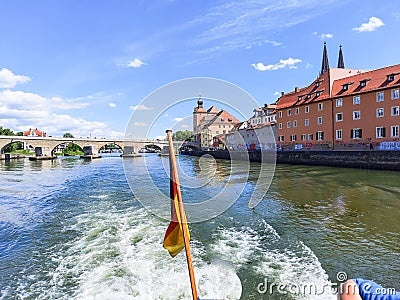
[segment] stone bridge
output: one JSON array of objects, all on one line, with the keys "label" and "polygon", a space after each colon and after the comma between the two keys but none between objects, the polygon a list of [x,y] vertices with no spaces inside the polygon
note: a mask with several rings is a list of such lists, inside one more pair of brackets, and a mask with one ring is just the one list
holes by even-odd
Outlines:
[{"label": "stone bridge", "polygon": [[[155,145],[161,148],[168,145],[168,141],[152,140],[132,140],[120,138],[121,139],[110,139],[104,138],[100,139],[92,138],[74,138],[52,137],[42,137],[20,136],[0,136],[0,145],[1,153],[3,153],[3,148],[8,145],[15,142],[24,142],[33,147],[33,148],[40,147],[49,149],[52,152],[58,145],[73,143],[81,147],[82,149],[87,146],[94,146],[94,148],[100,150],[100,148],[108,144],[114,144],[120,147],[124,154],[128,154],[137,153],[142,148],[147,145]],[[174,142],[174,149],[180,148],[181,142]]]}]

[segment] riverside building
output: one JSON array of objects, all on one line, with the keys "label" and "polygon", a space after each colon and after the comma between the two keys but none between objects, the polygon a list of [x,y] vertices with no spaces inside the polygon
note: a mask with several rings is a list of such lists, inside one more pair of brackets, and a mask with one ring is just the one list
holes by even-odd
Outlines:
[{"label": "riverside building", "polygon": [[277,101],[277,143],[284,150],[293,150],[308,149],[321,150],[334,149],[338,150],[365,149],[383,149],[400,147],[399,130],[400,119],[399,112],[400,64],[370,71],[345,68],[342,50],[340,46],[337,68],[329,68],[326,44],[324,44],[321,72],[316,80],[306,87],[300,88],[296,87],[292,92],[282,95]]}]

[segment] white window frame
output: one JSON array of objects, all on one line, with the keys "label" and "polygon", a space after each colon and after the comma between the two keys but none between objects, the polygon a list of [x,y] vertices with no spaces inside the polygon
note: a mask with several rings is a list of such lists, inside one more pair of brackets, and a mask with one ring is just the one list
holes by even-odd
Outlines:
[{"label": "white window frame", "polygon": [[283,142],[284,140],[284,136],[282,135],[281,134],[278,138],[279,143],[280,142]]},{"label": "white window frame", "polygon": [[292,136],[291,134],[290,141],[294,142],[292,141],[296,141],[297,138],[295,134],[293,134]]},{"label": "white window frame", "polygon": [[318,141],[322,141],[323,139],[323,131],[317,131],[316,140]]},{"label": "white window frame", "polygon": [[287,123],[287,127],[288,129],[291,128],[291,122],[289,120]]},{"label": "white window frame", "polygon": [[354,128],[352,129],[353,133],[353,139],[361,139],[362,137],[357,136],[356,138],[355,134],[356,132],[359,133],[359,130],[362,130],[362,128]]},{"label": "white window frame", "polygon": [[394,106],[392,107],[391,108],[391,116],[399,116],[400,112],[400,110],[399,106]]},{"label": "white window frame", "polygon": [[342,98],[338,98],[337,100],[336,98],[336,107],[342,107],[343,105],[343,99]]},{"label": "white window frame", "polygon": [[395,99],[399,99],[399,90],[398,88],[396,89],[392,89],[392,93],[391,93],[393,101]]},{"label": "white window frame", "polygon": [[282,111],[279,111],[279,118],[282,118]]},{"label": "white window frame", "polygon": [[298,115],[299,114],[299,110],[298,106],[295,110],[295,114]]},{"label": "white window frame", "polygon": [[342,140],[343,134],[342,133],[342,129],[338,129],[337,131],[336,129],[336,140]]},{"label": "white window frame", "polygon": [[310,108],[311,107],[307,106],[305,108],[305,113],[309,113],[310,112]]},{"label": "white window frame", "polygon": [[317,123],[318,125],[322,125],[323,123],[322,115],[321,117],[320,115],[317,119]]},{"label": "white window frame", "polygon": [[294,120],[293,123],[293,128],[296,128],[297,126],[297,120]]},{"label": "white window frame", "polygon": [[[353,111],[353,120],[360,120],[361,119],[361,115],[360,111]],[[356,116],[357,112],[358,114],[358,119]]]},{"label": "white window frame", "polygon": [[309,126],[309,119],[307,118],[305,119],[304,120],[304,126]]},{"label": "white window frame", "polygon": [[376,127],[376,138],[383,138],[385,137],[383,133],[384,133],[384,127],[382,126],[378,126],[380,127]]},{"label": "white window frame", "polygon": [[376,102],[380,102],[384,101],[384,92],[382,91],[378,92],[376,94]]},{"label": "white window frame", "polygon": [[[339,112],[341,113],[336,113],[336,122],[342,122],[343,120],[343,112]],[[338,117],[340,115],[341,117],[340,121]]]},{"label": "white window frame", "polygon": [[323,103],[318,103],[318,111],[324,110],[323,109]]},{"label": "white window frame", "polygon": [[301,137],[301,138],[302,141],[306,141],[307,139],[307,135],[306,134],[302,134]]},{"label": "white window frame", "polygon": [[282,129],[282,123],[279,123],[278,125],[279,129]]},{"label": "white window frame", "polygon": [[308,134],[308,140],[311,141],[313,140],[313,134]]},{"label": "white window frame", "polygon": [[395,125],[391,126],[391,138],[398,138],[399,136],[399,125]]},{"label": "white window frame", "polygon": [[384,108],[377,108],[376,111],[376,117],[379,118],[384,117]]},{"label": "white window frame", "polygon": [[291,116],[291,109],[288,109],[287,112],[287,116]]},{"label": "white window frame", "polygon": [[361,99],[360,95],[355,95],[357,96],[353,96],[353,105],[359,105],[361,103]]}]

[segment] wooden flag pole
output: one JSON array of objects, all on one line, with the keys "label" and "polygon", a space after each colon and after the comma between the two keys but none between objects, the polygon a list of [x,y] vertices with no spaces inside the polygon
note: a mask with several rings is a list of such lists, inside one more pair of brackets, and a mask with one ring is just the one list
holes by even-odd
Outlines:
[{"label": "wooden flag pole", "polygon": [[169,146],[170,171],[171,180],[175,182],[177,187],[177,193],[180,218],[182,223],[182,229],[185,248],[188,268],[190,278],[193,300],[198,300],[198,296],[197,291],[196,284],[193,267],[190,247],[189,238],[189,233],[187,223],[186,215],[185,215],[180,186],[177,168],[176,164],[175,153],[173,145],[172,136],[172,130],[166,130]]}]

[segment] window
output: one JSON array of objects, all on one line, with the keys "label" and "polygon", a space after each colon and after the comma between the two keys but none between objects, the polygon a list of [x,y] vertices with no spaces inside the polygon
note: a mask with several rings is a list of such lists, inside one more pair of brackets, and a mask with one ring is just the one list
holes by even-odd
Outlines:
[{"label": "window", "polygon": [[287,114],[289,116],[291,116],[291,109],[288,109]]},{"label": "window", "polygon": [[376,110],[376,117],[383,117],[384,115],[384,109],[383,108],[379,108],[377,109]]},{"label": "window", "polygon": [[365,87],[367,82],[367,80],[364,80],[360,81],[360,87]]},{"label": "window", "polygon": [[315,87],[319,87],[320,85],[320,81],[317,81],[315,85]]},{"label": "window", "polygon": [[297,120],[294,120],[293,122],[293,126],[294,128],[297,127]]},{"label": "window", "polygon": [[282,123],[279,123],[279,129],[282,129]]},{"label": "window", "polygon": [[317,92],[316,93],[316,97],[319,97],[321,94],[321,92],[319,91]]},{"label": "window", "polygon": [[343,91],[347,91],[348,89],[348,85],[346,84],[345,83],[342,87]]},{"label": "window", "polygon": [[336,113],[336,122],[340,122],[343,121],[343,113]]},{"label": "window", "polygon": [[323,140],[324,136],[323,131],[318,131],[316,134],[316,140],[320,141]]},{"label": "window", "polygon": [[382,92],[377,92],[376,97],[376,102],[380,102],[384,101],[384,93]]},{"label": "window", "polygon": [[310,99],[311,97],[311,95],[309,93],[306,97],[306,99]]},{"label": "window", "polygon": [[280,136],[279,137],[279,141],[282,142],[284,141],[284,136],[282,135]]},{"label": "window", "polygon": [[313,140],[313,134],[308,134],[308,140],[311,141]]},{"label": "window", "polygon": [[385,127],[376,127],[376,138],[384,138],[385,136]]},{"label": "window", "polygon": [[336,107],[342,107],[343,103],[343,102],[342,98],[338,98],[340,99],[336,99]]},{"label": "window", "polygon": [[353,99],[353,104],[356,105],[360,104],[360,96],[354,96]]},{"label": "window", "polygon": [[395,126],[391,126],[391,137],[394,138],[398,138],[399,136],[399,125],[393,125]]},{"label": "window", "polygon": [[282,118],[282,111],[279,111],[279,118]]},{"label": "window", "polygon": [[309,119],[305,119],[304,122],[305,120],[304,125],[305,126],[309,126]]},{"label": "window", "polygon": [[323,110],[323,103],[318,103],[318,109],[319,111]]},{"label": "window", "polygon": [[353,120],[359,120],[360,118],[360,111],[353,111]]},{"label": "window", "polygon": [[336,130],[336,140],[342,140],[342,129],[338,129],[340,130]]},{"label": "window", "polygon": [[392,74],[388,75],[387,76],[387,80],[390,81],[394,81],[394,75]]},{"label": "window", "polygon": [[306,105],[305,109],[305,113],[309,113],[310,110],[308,105],[307,107]]},{"label": "window", "polygon": [[301,137],[301,139],[302,141],[306,141],[306,134],[302,134]]},{"label": "window", "polygon": [[296,135],[291,135],[290,141],[291,140],[292,141],[296,141]]},{"label": "window", "polygon": [[399,106],[395,106],[391,108],[391,115],[394,116],[398,116],[399,114]]},{"label": "window", "polygon": [[299,113],[299,108],[296,108],[295,110],[295,114],[298,115]]},{"label": "window", "polygon": [[356,129],[352,129],[351,132],[351,138],[353,139],[357,139],[362,138],[362,129],[360,128],[354,128]]},{"label": "window", "polygon": [[301,101],[302,100],[302,96],[298,96],[298,101]]},{"label": "window", "polygon": [[322,123],[322,116],[321,116],[319,117],[318,117],[317,121],[318,125],[321,125]]},{"label": "window", "polygon": [[392,92],[392,99],[399,99],[399,89],[393,89]]},{"label": "window", "polygon": [[291,122],[289,120],[287,123],[287,128],[291,128]]}]

